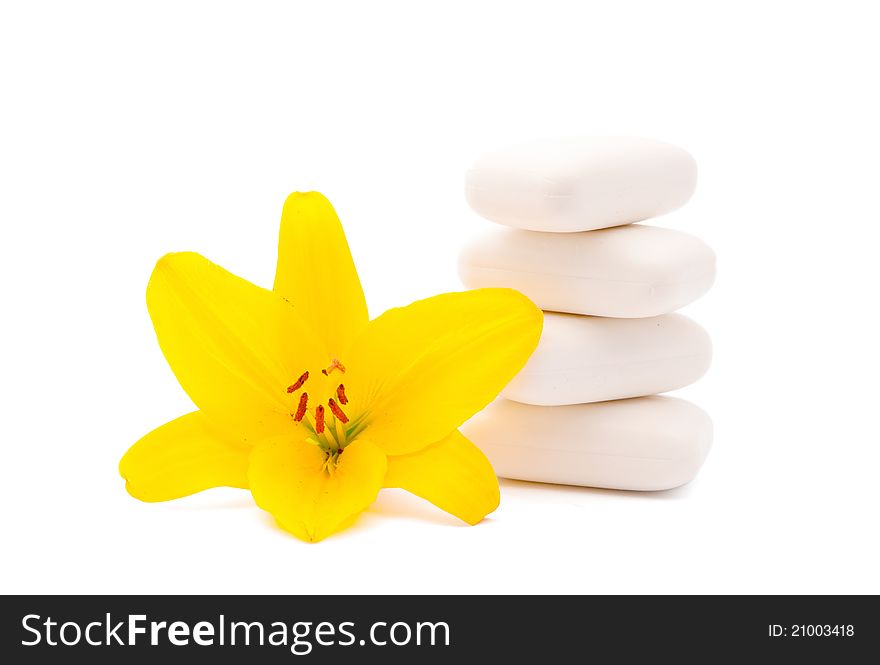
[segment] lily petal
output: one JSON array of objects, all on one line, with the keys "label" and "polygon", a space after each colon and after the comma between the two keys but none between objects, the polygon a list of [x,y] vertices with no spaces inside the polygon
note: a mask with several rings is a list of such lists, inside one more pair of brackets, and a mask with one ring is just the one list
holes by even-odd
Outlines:
[{"label": "lily petal", "polygon": [[328,361],[323,347],[290,304],[277,295],[237,277],[195,253],[179,253],[163,256],[154,270],[147,289],[147,304],[162,351],[184,390],[205,414],[250,441],[293,428],[290,412],[295,406],[285,388],[305,371],[317,372]]},{"label": "lily petal", "polygon": [[368,311],[364,295],[339,218],[329,201],[319,192],[294,193],[288,197],[283,207],[274,291],[298,307],[304,320],[326,344],[328,354],[336,357],[368,321]]},{"label": "lily petal", "polygon": [[472,525],[476,524],[498,507],[500,499],[498,480],[492,466],[482,451],[457,430],[444,439],[417,452],[388,458],[388,469],[383,486],[402,488],[429,501],[438,507]]},{"label": "lily petal", "polygon": [[347,526],[375,500],[386,472],[386,457],[378,448],[367,440],[360,439],[347,446],[334,469],[325,470],[326,455],[318,447],[305,442],[278,437],[259,444],[251,454],[248,476],[253,496],[258,506],[272,514],[283,529],[306,541],[317,542]]},{"label": "lily petal", "polygon": [[147,502],[164,501],[184,497],[206,489],[223,486],[247,489],[247,471],[250,448],[222,437],[210,427],[209,422],[201,412],[194,412],[171,421],[147,434],[132,446],[120,461],[119,472],[126,481],[126,489],[134,497]]},{"label": "lily petal", "polygon": [[542,312],[522,294],[514,290],[492,288],[440,295],[389,311],[369,323],[344,356],[349,371],[344,378],[354,420],[361,419],[365,426],[364,435],[381,447],[387,455],[402,455],[416,451],[443,438],[491,401],[522,367],[537,345],[543,322]]}]

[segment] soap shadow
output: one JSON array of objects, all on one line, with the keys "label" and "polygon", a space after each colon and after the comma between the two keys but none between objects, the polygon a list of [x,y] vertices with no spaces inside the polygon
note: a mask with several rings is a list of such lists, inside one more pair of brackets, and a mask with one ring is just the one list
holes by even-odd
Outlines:
[{"label": "soap shadow", "polygon": [[692,481],[679,487],[666,490],[648,491],[624,490],[576,486],[507,479],[498,479],[503,493],[504,489],[543,492],[549,493],[562,491],[584,495],[609,496],[618,496],[635,500],[675,501],[684,499],[691,494],[696,481]]}]

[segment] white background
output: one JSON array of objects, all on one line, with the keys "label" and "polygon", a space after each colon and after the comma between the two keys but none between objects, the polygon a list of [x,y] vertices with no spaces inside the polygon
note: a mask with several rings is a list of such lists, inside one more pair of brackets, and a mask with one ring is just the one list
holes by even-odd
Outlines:
[{"label": "white background", "polygon": [[[405,592],[880,592],[877,489],[880,472],[878,325],[878,185],[880,178],[877,21],[870,2],[528,2],[5,3],[0,11],[0,216],[2,223],[2,539],[1,592]],[[481,525],[469,529],[415,497],[386,490],[355,527],[318,545],[307,545],[280,531],[244,491],[218,490],[168,504],[143,504],[127,496],[115,465],[141,434],[191,408],[158,350],[144,303],[144,289],[155,259],[169,250],[195,250],[260,285],[272,284],[280,207],[289,191],[318,189],[331,198],[344,221],[372,312],[459,287],[455,269],[457,246],[486,224],[465,206],[461,179],[470,160],[486,149],[533,137],[586,133],[648,135],[688,148],[700,163],[700,185],[690,205],[656,222],[700,235],[718,251],[720,273],[714,290],[686,311],[713,333],[717,359],[704,381],[679,393],[708,410],[716,424],[716,444],[696,482],[666,494],[639,494],[503,482],[502,507]]]}]

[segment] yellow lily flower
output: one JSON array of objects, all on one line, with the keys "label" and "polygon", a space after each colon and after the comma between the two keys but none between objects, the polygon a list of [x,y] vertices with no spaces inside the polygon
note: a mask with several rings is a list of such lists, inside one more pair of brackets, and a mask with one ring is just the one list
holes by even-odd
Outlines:
[{"label": "yellow lily flower", "polygon": [[180,383],[199,409],[161,426],[132,445],[118,466],[131,496],[146,501],[167,501],[220,485],[250,489],[257,505],[271,513],[282,528],[307,541],[318,541],[348,525],[373,502],[382,486],[406,489],[470,524],[475,524],[499,505],[498,480],[483,453],[456,428],[489,403],[524,364],[538,343],[543,313],[523,295],[511,289],[484,289],[440,295],[390,310],[372,321],[341,224],[329,201],[317,192],[291,194],[283,208],[274,292],[255,286],[194,253],[172,253],[159,260],[147,287],[147,304],[162,351]]}]

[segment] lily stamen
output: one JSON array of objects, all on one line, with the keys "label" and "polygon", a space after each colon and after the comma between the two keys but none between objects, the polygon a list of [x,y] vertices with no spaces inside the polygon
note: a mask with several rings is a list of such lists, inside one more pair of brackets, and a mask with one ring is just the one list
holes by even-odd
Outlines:
[{"label": "lily stamen", "polygon": [[330,398],[328,402],[328,406],[335,417],[344,424],[348,423],[349,419],[339,406],[334,399]]},{"label": "lily stamen", "polygon": [[340,404],[345,405],[349,402],[345,394],[344,384],[340,384],[337,389],[337,397]]},{"label": "lily stamen", "polygon": [[309,378],[309,372],[305,371],[293,384],[287,387],[287,393],[289,394],[294,392],[300,389]]},{"label": "lily stamen", "polygon": [[307,409],[308,397],[308,393],[303,392],[300,398],[297,410],[294,416],[294,421],[301,422],[306,413]]},{"label": "lily stamen", "polygon": [[323,436],[323,440],[327,443],[330,452],[339,449],[343,440],[338,438],[331,424],[325,419],[325,427]]},{"label": "lily stamen", "polygon": [[325,431],[324,410],[323,405],[318,405],[315,410],[315,430],[317,434],[321,434]]},{"label": "lily stamen", "polygon": [[342,448],[336,450],[327,452],[322,467],[322,471],[329,474],[335,469],[343,452]]}]

